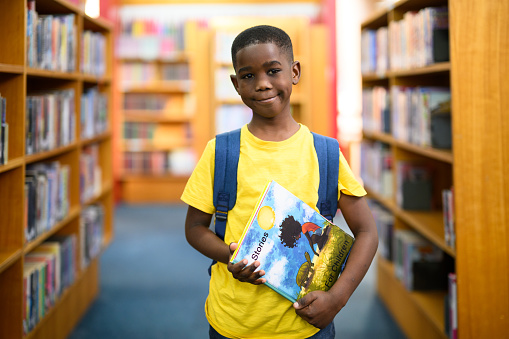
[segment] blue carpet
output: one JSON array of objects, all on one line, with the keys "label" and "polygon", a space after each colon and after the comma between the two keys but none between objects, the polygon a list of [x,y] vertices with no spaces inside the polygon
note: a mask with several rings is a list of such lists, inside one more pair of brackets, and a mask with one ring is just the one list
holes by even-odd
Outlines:
[{"label": "blue carpet", "polygon": [[[68,339],[117,339],[147,339],[172,338],[179,339],[208,338],[208,325],[204,313],[204,303],[208,290],[208,277],[207,269],[210,261],[192,248],[185,240],[184,229],[186,207],[181,205],[158,205],[134,206],[118,205],[115,212],[115,239],[101,257],[100,294]],[[404,337],[375,293],[374,268],[373,266],[346,306],[335,319],[337,338],[354,338],[358,339],[371,338],[404,339]]]}]

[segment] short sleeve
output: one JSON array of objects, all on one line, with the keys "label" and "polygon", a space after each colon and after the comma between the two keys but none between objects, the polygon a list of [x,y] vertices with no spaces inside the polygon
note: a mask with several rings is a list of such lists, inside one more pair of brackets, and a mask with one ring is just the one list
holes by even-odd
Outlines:
[{"label": "short sleeve", "polygon": [[353,173],[349,165],[341,152],[340,153],[339,180],[338,187],[338,201],[341,193],[354,196],[363,196],[367,194],[362,185],[358,182]]},{"label": "short sleeve", "polygon": [[215,208],[213,204],[213,189],[215,146],[215,138],[214,140],[209,141],[202,155],[188,181],[182,194],[181,199],[183,202],[200,210],[206,213],[212,214],[215,212]]}]

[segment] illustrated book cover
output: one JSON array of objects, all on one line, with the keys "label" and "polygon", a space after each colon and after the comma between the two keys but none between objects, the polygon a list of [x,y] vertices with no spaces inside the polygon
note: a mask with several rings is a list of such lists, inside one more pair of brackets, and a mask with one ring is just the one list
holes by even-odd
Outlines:
[{"label": "illustrated book cover", "polygon": [[265,284],[289,300],[294,302],[312,291],[319,290],[328,291],[336,281],[345,266],[354,238],[339,227],[333,224],[297,197],[276,182],[271,180],[267,185],[258,201],[239,241],[238,246],[231,259],[231,263],[236,263],[244,259],[248,259],[248,265],[257,260],[261,263],[257,270],[265,270]]}]

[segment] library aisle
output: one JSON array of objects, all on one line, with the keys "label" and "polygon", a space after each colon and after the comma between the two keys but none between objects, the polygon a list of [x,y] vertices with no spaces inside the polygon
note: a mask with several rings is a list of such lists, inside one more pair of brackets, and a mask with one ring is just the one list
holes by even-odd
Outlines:
[{"label": "library aisle", "polygon": [[[207,271],[209,260],[198,253],[185,241],[184,224],[187,207],[183,205],[118,205],[115,211],[115,239],[101,257],[100,290],[98,297],[68,339],[110,338],[135,339],[172,338],[199,339],[208,337],[208,326],[204,313],[204,302],[207,294],[209,277]],[[352,338],[403,339],[404,337],[376,294],[375,287],[376,265],[372,267],[346,306],[335,319],[337,338]],[[339,214],[335,219],[341,226],[340,218]]]}]

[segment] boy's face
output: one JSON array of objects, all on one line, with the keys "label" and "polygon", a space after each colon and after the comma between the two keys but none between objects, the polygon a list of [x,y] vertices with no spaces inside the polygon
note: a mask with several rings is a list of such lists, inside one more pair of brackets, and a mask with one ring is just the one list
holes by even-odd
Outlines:
[{"label": "boy's face", "polygon": [[291,62],[288,55],[281,51],[279,47],[272,43],[250,45],[241,49],[237,53],[236,75],[231,75],[231,80],[242,100],[254,113],[267,118],[271,118],[283,113],[290,113],[290,97],[292,90],[292,86],[298,83],[300,76],[300,66],[299,61]]}]

